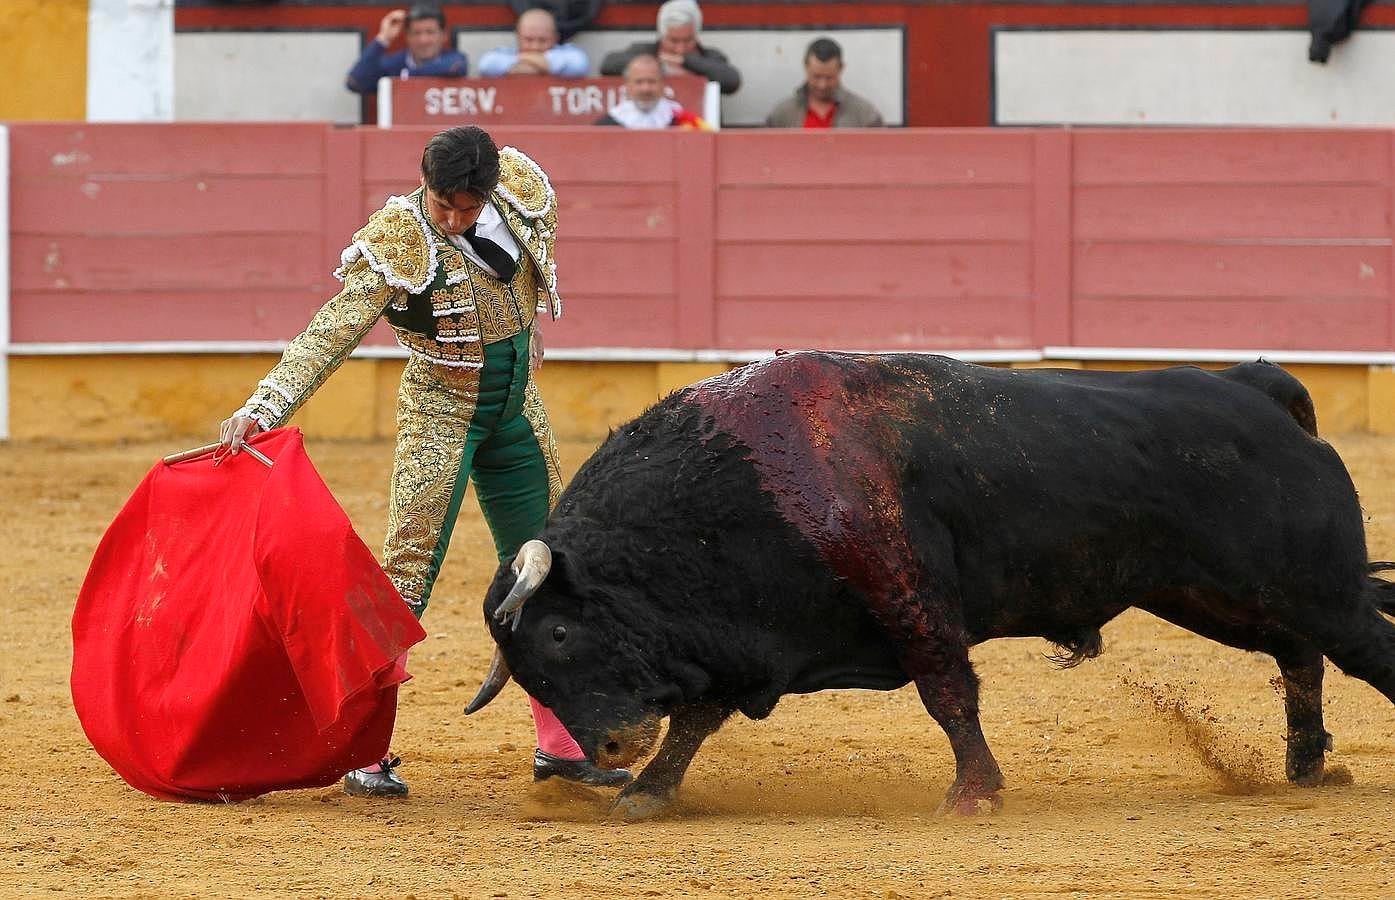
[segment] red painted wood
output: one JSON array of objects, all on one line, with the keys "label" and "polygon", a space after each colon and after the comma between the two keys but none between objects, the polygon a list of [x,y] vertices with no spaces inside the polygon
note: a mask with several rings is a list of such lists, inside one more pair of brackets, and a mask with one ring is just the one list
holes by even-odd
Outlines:
[{"label": "red painted wood", "polygon": [[213,237],[179,234],[158,237],[110,235],[93,238],[73,235],[15,235],[12,244],[12,288],[17,291],[89,291],[99,294],[116,292],[221,291],[229,293],[290,289],[317,291],[328,271],[320,255],[318,233],[298,234],[238,234]]},{"label": "red painted wood", "polygon": [[1031,332],[1037,346],[1068,345],[1071,341],[1071,319],[1072,281],[1071,233],[1073,169],[1071,132],[1063,130],[1044,130],[1036,134],[1034,150],[1032,272],[1032,309]]},{"label": "red painted wood", "polygon": [[1019,349],[1033,347],[1031,335],[1024,326],[1031,318],[1030,299],[981,297],[969,302],[945,298],[888,298],[871,304],[859,297],[823,298],[791,297],[744,298],[722,302],[718,309],[717,346],[733,350],[788,349],[938,350],[971,349]]},{"label": "red painted wood", "polygon": [[141,291],[40,291],[17,290],[13,293],[11,313],[12,341],[18,343],[193,341],[285,341],[299,333],[326,298],[311,290],[242,290],[232,295],[213,286],[199,290]]},{"label": "red painted wood", "polygon": [[1032,235],[1032,191],[1028,186],[1006,185],[885,185],[832,187],[815,184],[804,186],[722,186],[717,198],[717,236],[719,241],[755,241],[828,240],[833,232],[856,234],[862,240],[931,241],[1027,241]]},{"label": "red painted wood", "polygon": [[352,235],[365,221],[359,210],[362,192],[363,149],[361,136],[354,130],[330,128],[324,131],[325,176],[322,182],[323,202],[323,216],[317,262],[326,276],[320,281],[323,291],[334,290],[335,284],[331,273],[338,264],[340,255],[349,242]]},{"label": "red painted wood", "polygon": [[[1384,349],[1395,350],[1395,252],[1391,252],[1389,259],[1390,272],[1387,279],[1392,291],[1386,302],[1387,311]],[[1395,210],[1395,129],[1389,132],[1391,166],[1385,191],[1382,192],[1391,210]],[[1387,235],[1395,247],[1395,214],[1387,214]]]},{"label": "red painted wood", "polygon": [[[559,275],[569,314],[548,338],[551,345],[746,349],[795,345],[961,349],[1068,344],[1316,349],[1390,349],[1395,322],[1391,252],[1395,133],[1384,131],[913,131],[821,135],[636,133],[498,128],[499,142],[517,144],[547,168],[560,194]],[[286,340],[337,287],[327,276],[344,244],[386,193],[411,191],[426,129],[386,132],[296,125],[288,154],[280,157],[274,130],[252,127],[263,146],[247,141],[243,125],[79,126],[90,157],[54,169],[53,156],[72,152],[74,126],[16,124],[12,203],[14,340]],[[368,343],[392,343],[387,329],[377,329]],[[152,161],[165,146],[169,175]],[[112,148],[142,156],[127,163]]]},{"label": "red painted wood", "polygon": [[1074,262],[1077,297],[1274,298],[1386,298],[1389,292],[1389,246],[1369,246],[1121,243],[1097,244],[1077,245]]},{"label": "red painted wood", "polygon": [[[666,183],[674,177],[674,161],[668,142],[689,135],[662,131],[642,132],[592,127],[500,126],[488,130],[498,147],[514,145],[543,167],[555,183],[580,182],[629,185],[643,183]],[[414,185],[418,179],[422,148],[436,130],[427,126],[396,129],[362,129],[365,171],[370,177],[409,180]]]},{"label": "red painted wood", "polygon": [[[738,244],[721,244],[717,251],[717,279],[719,302],[748,297],[790,297],[850,299],[874,305],[885,299],[1009,297],[1029,297],[1031,285],[1030,248],[1024,243],[973,244],[864,243],[831,241],[822,243],[768,244],[750,249]],[[862,317],[863,327],[880,328],[881,316],[872,308]]]},{"label": "red painted wood", "polygon": [[1032,138],[1030,131],[1005,129],[997,131],[939,131],[869,130],[810,133],[795,131],[733,131],[722,134],[722,150],[718,162],[718,183],[723,187],[734,185],[784,185],[801,187],[811,185],[886,185],[900,187],[913,185],[1026,184],[1031,180]]},{"label": "red painted wood", "polygon": [[677,324],[678,308],[669,298],[622,296],[608,292],[590,293],[564,286],[564,315],[560,320],[543,322],[547,347],[555,349],[566,347],[620,347],[659,348],[684,346]]},{"label": "red painted wood", "polygon": [[638,184],[619,192],[612,187],[587,183],[558,182],[554,180],[558,194],[559,233],[566,240],[583,237],[619,240],[672,240],[677,236],[680,192],[676,184]]},{"label": "red painted wood", "polygon": [[675,244],[671,242],[632,242],[586,239],[559,241],[557,249],[559,288],[565,297],[569,292],[590,293],[605,293],[632,298],[661,299],[671,304],[676,293],[677,262]]},{"label": "red painted wood", "polygon": [[107,179],[122,176],[153,176],[164,179],[210,175],[227,176],[296,176],[323,171],[323,123],[238,124],[192,123],[172,126],[156,124],[25,123],[23,128],[11,131],[11,171],[28,179]]},{"label": "red painted wood", "polygon": [[1078,187],[1074,195],[1073,229],[1076,240],[1109,241],[1312,240],[1390,240],[1391,198],[1387,192],[1364,185],[1288,185],[1206,184],[1202,185],[1119,185]]},{"label": "red painted wood", "polygon": [[673,134],[673,143],[679,182],[677,193],[679,224],[676,248],[676,275],[677,333],[685,346],[701,348],[713,344],[716,331],[716,305],[714,243],[716,229],[715,175],[717,155],[716,134]]},{"label": "red painted wood", "polygon": [[1390,147],[1386,131],[1333,129],[1323,130],[1156,130],[1113,130],[1077,130],[1075,137],[1075,168],[1077,185],[1124,184],[1189,185],[1204,184],[1228,185],[1239,184],[1285,185],[1302,184],[1385,185],[1389,173]]},{"label": "red painted wood", "polygon": [[125,179],[37,178],[17,177],[11,183],[11,218],[13,231],[29,234],[84,234],[95,238],[108,235],[196,234],[207,235],[262,233],[318,233],[323,226],[321,174],[299,176],[227,176],[219,175]]},{"label": "red painted wood", "polygon": [[1385,331],[1387,314],[1385,302],[1324,299],[1271,300],[1250,298],[1196,300],[1180,302],[1172,298],[1084,299],[1075,302],[1074,335],[1077,346],[1132,347],[1369,351],[1386,349]]}]

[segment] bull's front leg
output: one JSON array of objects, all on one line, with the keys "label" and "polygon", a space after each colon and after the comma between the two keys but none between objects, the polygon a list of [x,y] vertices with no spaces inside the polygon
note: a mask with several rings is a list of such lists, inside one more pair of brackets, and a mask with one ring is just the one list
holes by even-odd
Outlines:
[{"label": "bull's front leg", "polygon": [[679,784],[702,742],[720,727],[733,710],[711,705],[680,706],[672,711],[667,732],[657,754],[629,786],[621,792],[611,810],[611,814],[632,821],[647,819],[665,811],[673,802]]},{"label": "bull's front leg", "polygon": [[1276,655],[1282,675],[1288,728],[1287,740],[1286,773],[1288,780],[1298,785],[1309,786],[1321,784],[1324,776],[1324,752],[1331,749],[1331,736],[1324,728],[1322,707],[1323,657],[1315,651],[1294,656]]},{"label": "bull's front leg", "polygon": [[956,777],[938,811],[971,815],[983,811],[997,811],[1003,803],[998,792],[1003,786],[1002,774],[987,744],[980,725],[978,703],[978,679],[972,668],[966,646],[942,648],[935,665],[929,673],[915,677],[916,686],[926,709],[946,733],[956,760]]}]

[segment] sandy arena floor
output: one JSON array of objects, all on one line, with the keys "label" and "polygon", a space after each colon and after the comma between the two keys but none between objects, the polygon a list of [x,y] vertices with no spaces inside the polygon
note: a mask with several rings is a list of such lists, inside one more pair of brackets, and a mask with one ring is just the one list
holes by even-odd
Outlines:
[{"label": "sandy arena floor", "polygon": [[[1283,717],[1273,661],[1204,641],[1137,612],[1105,628],[1106,654],[1074,671],[1058,671],[1042,659],[1042,640],[1000,641],[977,649],[985,730],[1009,781],[1003,813],[978,819],[939,818],[932,814],[954,772],[947,742],[909,688],[895,693],[835,692],[786,699],[766,722],[735,721],[707,743],[695,762],[672,818],[634,826],[606,821],[607,795],[530,784],[531,729],[523,696],[514,686],[478,718],[461,717],[491,654],[478,606],[492,567],[492,546],[470,499],[426,624],[430,637],[411,657],[415,680],[403,689],[396,744],[413,797],[402,803],[347,799],[337,788],[276,794],[242,805],[185,805],[155,801],[124,785],[86,743],[68,699],[69,615],[94,546],[119,506],[157,456],[184,446],[0,445],[0,478],[5,494],[0,572],[0,896],[347,896],[590,897],[594,896],[795,897],[1087,896],[1226,897],[1395,897],[1395,707],[1366,685],[1329,671],[1326,713],[1336,743],[1328,768],[1349,770],[1351,784],[1304,790],[1283,782]],[[382,540],[389,445],[310,442],[310,453],[371,547]],[[1335,440],[1363,492],[1373,556],[1395,556],[1395,440],[1353,435]],[[571,471],[592,449],[576,443],[562,448]]]}]

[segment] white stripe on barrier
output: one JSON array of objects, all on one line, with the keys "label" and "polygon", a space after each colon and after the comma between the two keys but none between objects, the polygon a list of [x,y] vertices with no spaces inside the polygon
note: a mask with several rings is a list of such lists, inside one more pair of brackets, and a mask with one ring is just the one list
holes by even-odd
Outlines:
[{"label": "white stripe on barrier", "polygon": [[[1043,361],[1202,362],[1241,362],[1261,358],[1277,363],[1395,366],[1395,352],[1230,349],[1143,348],[1051,347],[1037,350],[956,349],[931,351],[892,349],[842,351],[878,355],[901,353],[931,353],[971,362],[986,363],[1039,362]],[[0,339],[0,363],[8,356],[281,354],[287,341],[192,341],[5,343]],[[685,350],[668,348],[574,347],[548,349],[546,358],[557,361],[742,363],[775,357],[774,349],[731,349]],[[409,352],[398,346],[359,346],[351,355],[356,358],[375,359],[407,358]],[[8,310],[7,280],[0,285],[0,307]],[[6,273],[4,235],[0,235],[0,274]],[[0,324],[0,338],[8,335],[8,314]],[[790,351],[819,348],[794,347]]]},{"label": "white stripe on barrier", "polygon": [[381,129],[389,129],[392,125],[393,112],[392,99],[392,80],[385,76],[379,79],[377,85],[377,127]]},{"label": "white stripe on barrier", "polygon": [[[0,345],[0,351],[19,356],[132,355],[208,354],[280,354],[288,344],[284,341],[168,341],[164,342],[78,342],[28,343]],[[720,363],[747,362],[773,357],[777,351],[770,349],[718,350],[686,350],[662,348],[575,347],[549,349],[546,353],[547,359],[563,361],[608,362],[699,362]],[[942,355],[973,362],[1035,362],[1042,360],[1042,353],[1032,350],[968,350],[937,351]],[[407,350],[392,346],[360,346],[351,354],[357,358],[407,358]],[[893,350],[849,351],[879,354],[920,351]]]},{"label": "white stripe on barrier", "polygon": [[1377,365],[1395,365],[1395,353],[1375,351],[1332,351],[1253,349],[1118,348],[1096,347],[1049,347],[1043,349],[1043,356],[1048,359],[1084,361],[1129,361],[1152,362],[1242,362],[1261,358],[1276,363],[1305,364]]},{"label": "white stripe on barrier", "polygon": [[714,131],[721,129],[721,102],[720,85],[713,81],[708,81],[704,89],[703,107],[702,116]]}]

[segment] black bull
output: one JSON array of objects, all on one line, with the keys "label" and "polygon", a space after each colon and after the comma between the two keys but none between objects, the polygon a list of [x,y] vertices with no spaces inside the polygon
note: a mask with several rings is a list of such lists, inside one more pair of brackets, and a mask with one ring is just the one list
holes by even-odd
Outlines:
[{"label": "black bull", "polygon": [[962,811],[998,805],[1002,776],[981,731],[970,646],[995,637],[1040,636],[1057,644],[1068,665],[1101,652],[1099,628],[1133,605],[1223,644],[1273,655],[1283,676],[1288,727],[1286,775],[1300,785],[1320,782],[1330,737],[1324,729],[1321,700],[1324,657],[1395,701],[1395,628],[1381,613],[1395,611],[1386,583],[1371,576],[1358,498],[1339,455],[1317,437],[1312,401],[1301,384],[1277,367],[1260,361],[1213,373],[1190,367],[1136,373],[991,369],[928,355],[859,355],[805,352],[747,366],[679,391],[616,432],[577,473],[542,534],[496,575],[484,605],[500,654],[470,712],[485,704],[511,676],[559,715],[593,762],[626,765],[651,749],[661,716],[671,718],[661,750],[617,801],[620,814],[637,819],[665,808],[701,742],[735,711],[764,718],[782,695],[834,688],[895,689],[911,681],[953,748],[957,772],[944,806]]}]

